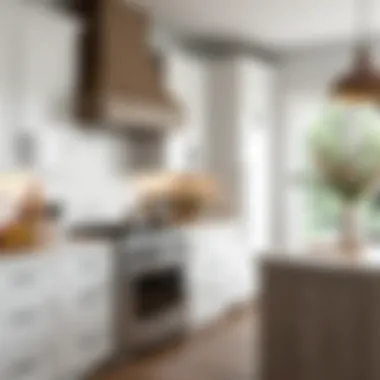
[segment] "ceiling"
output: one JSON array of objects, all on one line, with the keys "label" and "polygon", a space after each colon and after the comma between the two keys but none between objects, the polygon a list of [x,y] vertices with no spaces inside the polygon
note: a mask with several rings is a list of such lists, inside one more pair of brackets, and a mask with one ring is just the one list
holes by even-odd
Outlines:
[{"label": "ceiling", "polygon": [[[155,17],[166,25],[182,32],[198,36],[237,38],[262,44],[268,47],[284,49],[306,45],[321,44],[339,40],[349,40],[357,30],[357,3],[364,0],[324,0],[137,0],[151,11]],[[370,0],[372,18],[371,22],[373,33],[380,33],[380,0]]]}]

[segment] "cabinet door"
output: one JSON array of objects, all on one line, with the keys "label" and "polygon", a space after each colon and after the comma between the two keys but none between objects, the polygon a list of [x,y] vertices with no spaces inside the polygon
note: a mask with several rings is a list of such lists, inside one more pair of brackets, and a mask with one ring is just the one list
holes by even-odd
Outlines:
[{"label": "cabinet door", "polygon": [[13,21],[14,17],[16,0],[1,0],[0,3],[0,127],[1,131],[0,148],[0,171],[7,170],[12,168],[14,127],[13,129],[13,117],[17,110],[15,102],[15,89],[13,83],[17,78],[12,70],[14,69],[13,60]]},{"label": "cabinet door", "polygon": [[76,50],[78,26],[74,20],[39,4],[28,4],[23,7],[19,21],[19,27],[23,32],[21,44],[24,65],[21,67],[24,86],[23,91],[24,95],[25,117],[27,122],[40,124],[42,119],[59,118],[63,112],[67,112],[70,107],[67,103],[73,95],[75,83]]},{"label": "cabinet door", "polygon": [[188,250],[188,259],[186,275],[188,296],[189,320],[190,326],[196,328],[219,318],[232,306],[248,300],[252,293],[250,262],[240,235],[238,226],[221,223],[222,224],[209,225],[187,230],[186,234]]}]

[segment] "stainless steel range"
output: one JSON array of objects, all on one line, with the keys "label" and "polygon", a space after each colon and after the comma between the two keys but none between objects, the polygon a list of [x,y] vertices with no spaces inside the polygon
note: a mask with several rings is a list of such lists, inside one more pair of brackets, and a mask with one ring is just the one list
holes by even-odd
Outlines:
[{"label": "stainless steel range", "polygon": [[184,273],[186,258],[186,251],[184,241],[179,230],[162,228],[146,228],[131,231],[126,239],[119,243],[116,264],[118,273],[116,282],[117,290],[116,333],[120,354],[127,353],[132,354],[165,342],[185,331],[185,304]]}]

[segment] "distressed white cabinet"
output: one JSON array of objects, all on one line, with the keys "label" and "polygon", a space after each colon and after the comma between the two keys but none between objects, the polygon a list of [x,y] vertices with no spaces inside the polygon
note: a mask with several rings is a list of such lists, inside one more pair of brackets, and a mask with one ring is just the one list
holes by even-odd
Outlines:
[{"label": "distressed white cabinet", "polygon": [[19,55],[24,57],[23,65],[20,65],[20,70],[23,70],[23,88],[25,96],[26,118],[29,122],[41,122],[40,117],[48,115],[54,119],[58,118],[70,108],[76,83],[76,70],[78,34],[80,30],[79,24],[72,18],[42,5],[25,3],[21,10],[20,23],[20,43],[22,50]]},{"label": "distressed white cabinet", "polygon": [[53,313],[54,284],[51,277],[50,266],[50,259],[42,254],[40,257],[31,257],[8,259],[2,259],[0,263],[0,301],[2,306],[0,312],[0,349],[1,353],[0,366],[0,379],[13,380],[35,379],[48,380],[55,376],[55,369],[51,364],[51,355],[55,346],[55,333]]},{"label": "distressed white cabinet", "polygon": [[39,131],[47,126],[51,127],[58,120],[67,119],[67,115],[71,112],[76,81],[77,42],[81,27],[77,21],[39,2],[18,0],[0,0],[0,124],[1,128],[0,151],[0,170],[9,170],[18,164],[16,155],[17,151],[17,136],[21,130],[29,130],[36,145],[36,152],[40,151],[41,143],[38,136],[46,131]]},{"label": "distressed white cabinet", "polygon": [[17,106],[19,121],[31,125],[41,123],[47,114],[59,114],[63,108],[68,108],[67,101],[71,101],[76,83],[77,38],[81,29],[80,24],[76,20],[41,3],[16,0],[2,0],[0,6],[1,33],[0,44],[1,51],[0,68],[0,78],[4,75],[9,80],[5,87],[4,82],[0,79],[1,88],[6,88],[7,95]]},{"label": "distressed white cabinet", "polygon": [[112,319],[112,287],[111,252],[107,245],[89,243],[91,244],[74,244],[64,249],[62,260],[62,272],[68,281],[61,294],[62,325],[65,331],[71,332],[62,336],[61,357],[62,369],[67,375],[74,374],[81,377],[112,354],[112,330],[113,326]]},{"label": "distressed white cabinet", "polygon": [[14,130],[12,123],[12,117],[16,109],[14,99],[15,95],[14,86],[15,77],[12,73],[13,64],[12,53],[13,40],[12,35],[14,16],[14,0],[1,0],[0,3],[0,128],[1,132],[0,145],[0,171],[11,169],[12,165],[13,154],[12,154]]},{"label": "distressed white cabinet", "polygon": [[211,323],[221,317],[233,307],[250,300],[252,293],[251,263],[248,251],[241,236],[239,225],[234,222],[220,222],[218,223],[207,223],[183,229],[187,247],[187,267],[186,274],[188,314],[189,325],[193,328],[198,328],[206,324]]},{"label": "distressed white cabinet", "polygon": [[42,253],[38,256],[27,256],[0,260],[0,379],[5,380],[78,380],[98,366],[112,354],[113,347],[112,322],[112,290],[111,254],[109,246],[104,244],[66,244],[54,252]]}]

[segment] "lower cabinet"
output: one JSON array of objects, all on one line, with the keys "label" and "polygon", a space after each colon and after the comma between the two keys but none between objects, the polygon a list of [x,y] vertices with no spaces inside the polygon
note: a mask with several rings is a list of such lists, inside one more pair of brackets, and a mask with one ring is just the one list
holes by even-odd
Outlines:
[{"label": "lower cabinet", "polygon": [[113,348],[112,335],[112,289],[111,256],[110,247],[104,244],[86,243],[88,244],[69,244],[49,253],[43,253],[39,256],[27,255],[0,260],[0,380],[80,380],[84,378],[112,355]]},{"label": "lower cabinet", "polygon": [[253,291],[251,267],[252,267],[249,251],[242,236],[240,225],[236,223],[221,222],[219,223],[200,225],[193,228],[188,228],[184,231],[186,236],[188,253],[186,278],[187,290],[188,317],[190,327],[196,329],[213,322],[221,317],[236,305],[243,304],[250,301],[254,296]]}]

